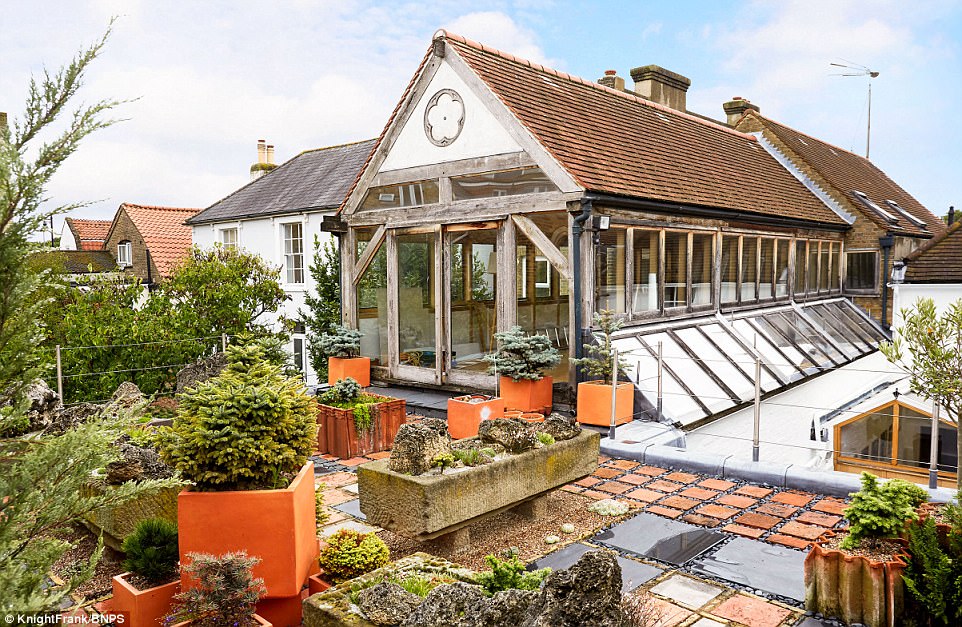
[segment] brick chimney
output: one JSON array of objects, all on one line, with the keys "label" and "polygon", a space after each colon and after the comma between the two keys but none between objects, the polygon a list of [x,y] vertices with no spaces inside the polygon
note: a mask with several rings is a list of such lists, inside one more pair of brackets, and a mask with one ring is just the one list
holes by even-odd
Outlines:
[{"label": "brick chimney", "polygon": [[723,109],[727,116],[727,122],[730,126],[734,126],[746,111],[753,110],[760,113],[760,107],[750,102],[750,101],[739,96],[735,96],[730,101],[723,103]]},{"label": "brick chimney", "polygon": [[274,145],[266,145],[266,163],[270,165],[275,165],[274,160]]},{"label": "brick chimney", "polygon": [[596,82],[607,87],[621,91],[625,90],[625,82],[624,78],[617,76],[617,71],[612,69],[605,71],[605,75]]},{"label": "brick chimney", "polygon": [[634,82],[634,89],[637,94],[652,101],[680,111],[686,111],[686,95],[691,82],[688,78],[656,65],[648,65],[632,69],[630,74]]},{"label": "brick chimney", "polygon": [[250,172],[251,180],[255,180],[277,167],[273,162],[273,145],[267,145],[266,140],[260,139],[257,143],[257,162],[250,167]]}]

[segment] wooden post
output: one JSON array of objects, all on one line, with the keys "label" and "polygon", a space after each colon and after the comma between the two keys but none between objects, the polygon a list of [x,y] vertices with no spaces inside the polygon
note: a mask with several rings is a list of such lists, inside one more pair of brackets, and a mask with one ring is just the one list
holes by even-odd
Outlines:
[{"label": "wooden post", "polygon": [[56,366],[57,388],[61,406],[64,404],[63,387],[62,362],[61,359],[61,344],[56,344]]}]

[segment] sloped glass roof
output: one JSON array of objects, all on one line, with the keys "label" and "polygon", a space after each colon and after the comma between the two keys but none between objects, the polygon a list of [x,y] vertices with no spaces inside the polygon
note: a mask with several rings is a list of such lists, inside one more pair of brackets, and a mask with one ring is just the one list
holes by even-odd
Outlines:
[{"label": "sloped glass roof", "polygon": [[[630,366],[626,373],[652,407],[657,409],[658,351],[662,351],[663,365],[661,414],[667,419],[686,427],[704,422],[716,415],[754,401],[756,357],[760,360],[760,388],[763,393],[772,392],[808,377],[840,366],[873,352],[886,336],[878,325],[845,298],[836,299],[746,310],[726,315],[716,314],[697,318],[626,328],[616,334],[614,344]],[[655,409],[638,418],[657,418]]]}]

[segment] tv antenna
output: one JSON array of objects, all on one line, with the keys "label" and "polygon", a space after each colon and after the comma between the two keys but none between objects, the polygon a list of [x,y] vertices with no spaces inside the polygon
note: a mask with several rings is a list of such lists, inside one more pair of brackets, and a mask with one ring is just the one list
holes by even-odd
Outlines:
[{"label": "tv antenna", "polygon": [[868,77],[868,107],[867,124],[866,147],[865,156],[868,160],[870,153],[871,117],[872,79],[879,77],[879,72],[858,64],[842,59],[847,64],[834,63],[830,63],[831,66],[842,68],[850,71],[833,74],[834,76],[853,77]]}]

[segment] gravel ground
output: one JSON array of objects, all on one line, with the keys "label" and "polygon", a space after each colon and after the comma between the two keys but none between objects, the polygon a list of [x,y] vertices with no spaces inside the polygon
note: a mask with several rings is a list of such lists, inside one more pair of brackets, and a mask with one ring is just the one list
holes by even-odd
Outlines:
[{"label": "gravel ground", "polygon": [[[62,579],[67,580],[73,572],[87,562],[97,546],[97,538],[83,526],[77,525],[58,535],[57,538],[73,544],[73,548],[69,549],[55,564],[53,568],[53,573]],[[92,578],[83,584],[75,591],[75,595],[83,596],[85,601],[96,600],[112,592],[111,580],[113,576],[124,572],[121,565],[122,556],[106,546],[103,555],[99,562]]]},{"label": "gravel ground", "polygon": [[[628,517],[632,512],[620,517],[608,517],[589,512],[587,508],[594,500],[577,494],[556,490],[547,495],[547,513],[536,520],[528,520],[509,511],[483,520],[470,525],[471,537],[470,547],[453,554],[431,543],[420,543],[385,530],[377,533],[387,543],[391,551],[391,559],[395,560],[415,552],[423,551],[476,570],[488,570],[483,558],[489,554],[499,555],[509,547],[518,547],[520,560],[528,563],[567,544],[592,535],[598,530]],[[561,533],[560,526],[568,522],[575,526],[575,531],[570,534]],[[546,544],[543,539],[549,535],[558,535],[562,541],[552,545]]]}]

